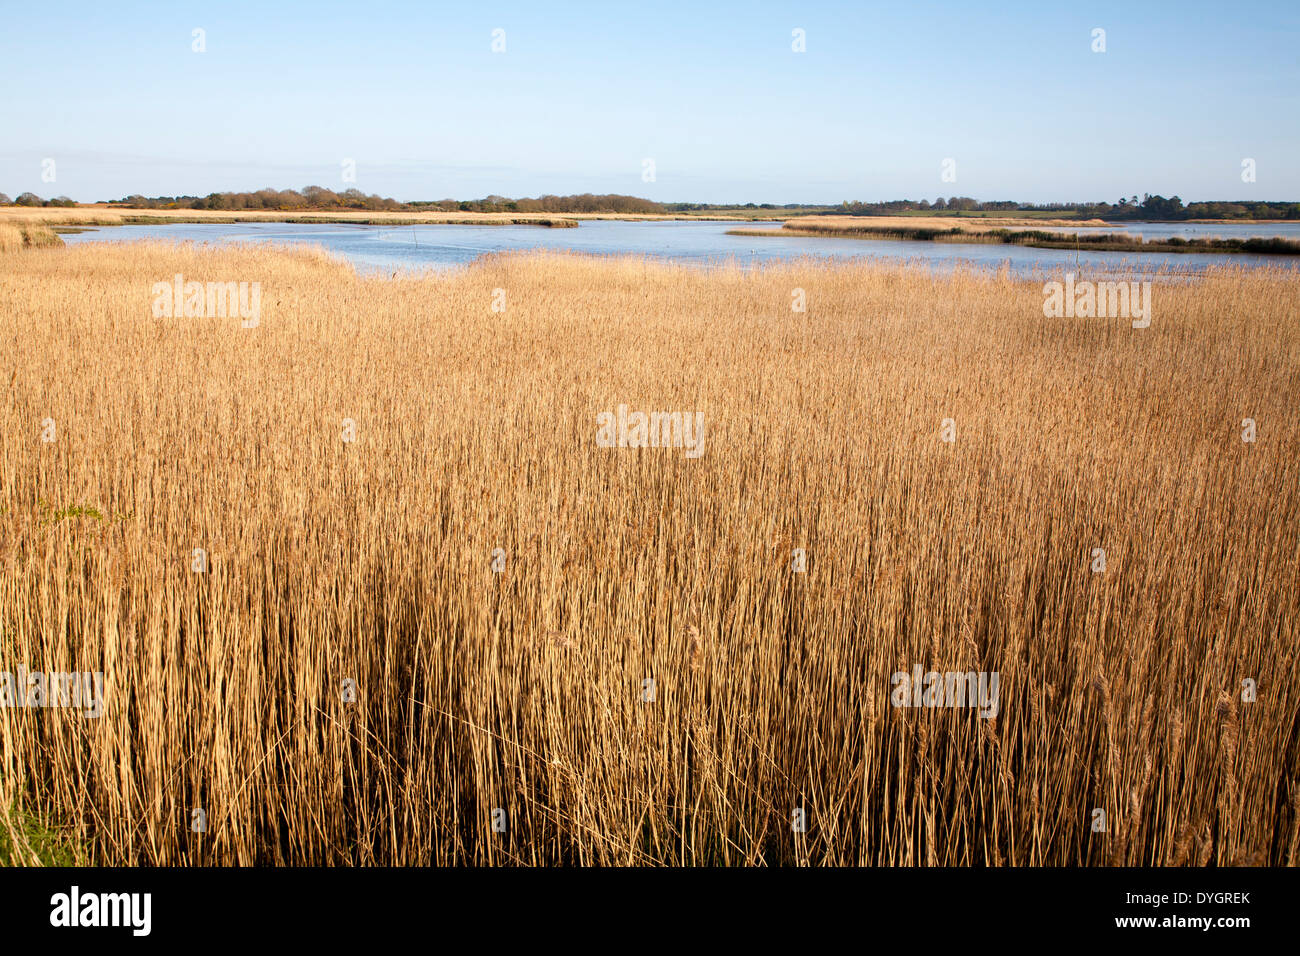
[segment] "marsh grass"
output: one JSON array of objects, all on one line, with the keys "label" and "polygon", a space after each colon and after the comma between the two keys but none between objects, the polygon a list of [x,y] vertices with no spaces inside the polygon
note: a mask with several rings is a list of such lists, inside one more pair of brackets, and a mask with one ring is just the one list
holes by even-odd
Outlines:
[{"label": "marsh grass", "polygon": [[[69,207],[2,207],[0,218],[11,223],[32,223],[60,227],[107,227],[123,225],[158,225],[182,223],[229,224],[239,222],[324,223],[363,225],[536,225],[544,227],[570,228],[585,220],[630,220],[635,221],[694,220],[711,217],[702,214],[530,213],[497,213],[425,211],[417,212],[400,211],[384,212],[349,210],[336,211],[147,209],[99,204],[86,204]],[[712,218],[752,220],[756,214],[716,213]],[[770,218],[772,214],[766,212],[762,218]]]},{"label": "marsh grass", "polygon": [[[642,260],[539,254],[491,257],[441,276],[370,279],[319,252],[156,243],[0,252],[0,667],[104,671],[106,715],[0,708],[0,802],[50,815],[95,862],[118,864],[539,864],[1184,865],[1297,862],[1300,569],[1297,278],[1284,270],[1217,269],[1195,280],[1155,285],[1151,328],[1134,330],[1127,319],[1043,319],[1041,285],[998,274],[804,262],[705,271]],[[596,447],[595,415],[617,404],[704,412],[705,454]],[[1000,714],[890,707],[891,674],[912,668],[1000,672]],[[152,317],[150,286],[179,272],[196,281],[261,281],[261,322]],[[51,523],[42,504],[84,509]],[[807,573],[791,572],[792,548],[807,549]],[[1241,441],[1242,418],[1258,421],[1258,441]],[[1258,701],[1241,702],[1242,679],[1258,681]],[[192,549],[207,550],[208,572],[192,572]],[[956,442],[939,441],[942,419],[956,420]],[[194,807],[207,812],[206,833],[189,830]],[[791,312],[792,289],[806,291],[807,313]],[[1107,571],[1091,572],[1092,549],[1106,549]],[[1108,832],[1091,832],[1094,808],[1106,810]],[[356,421],[356,443],[341,441],[342,419]],[[803,807],[808,831],[792,832],[792,810]],[[492,809],[506,811],[507,832],[492,831]],[[44,419],[57,422],[57,441],[40,441]],[[495,289],[506,289],[506,312],[491,312]]]},{"label": "marsh grass", "polygon": [[23,866],[74,866],[83,862],[78,847],[63,836],[43,825],[37,817],[29,813],[8,811],[0,806],[0,867]]},{"label": "marsh grass", "polygon": [[17,251],[26,248],[35,248],[64,245],[53,229],[40,223],[21,221],[0,221],[0,253]]},{"label": "marsh grass", "polygon": [[809,217],[787,221],[780,229],[739,228],[727,231],[729,235],[755,237],[794,236],[865,239],[1022,245],[1030,247],[1071,249],[1085,247],[1092,251],[1240,253],[1283,255],[1300,255],[1300,242],[1282,237],[1223,238],[1219,237],[1166,237],[1151,239],[1126,233],[1081,232],[1073,234],[1026,228],[988,228],[981,224],[943,219],[941,225],[914,226],[899,218],[892,220],[872,216],[856,222],[852,217]]}]

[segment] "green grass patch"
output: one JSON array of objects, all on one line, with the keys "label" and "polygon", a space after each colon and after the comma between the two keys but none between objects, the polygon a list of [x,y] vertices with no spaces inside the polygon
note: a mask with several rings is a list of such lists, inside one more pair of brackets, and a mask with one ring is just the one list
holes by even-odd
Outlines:
[{"label": "green grass patch", "polygon": [[82,861],[78,848],[75,844],[44,825],[35,817],[30,814],[10,808],[6,811],[0,811],[0,866],[52,866],[65,867],[79,865]]}]

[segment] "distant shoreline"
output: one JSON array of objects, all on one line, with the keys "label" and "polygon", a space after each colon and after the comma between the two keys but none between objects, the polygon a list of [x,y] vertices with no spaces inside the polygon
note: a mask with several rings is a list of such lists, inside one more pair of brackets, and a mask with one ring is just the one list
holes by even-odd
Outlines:
[{"label": "distant shoreline", "polygon": [[765,210],[764,215],[700,215],[676,213],[531,213],[459,212],[455,213],[343,211],[300,212],[267,210],[157,210],[95,204],[67,207],[14,206],[0,207],[0,220],[46,225],[56,229],[63,227],[108,227],[125,225],[224,224],[259,222],[307,224],[347,224],[393,226],[418,225],[526,225],[553,228],[574,228],[583,220],[652,221],[784,222],[787,217],[775,217]]},{"label": "distant shoreline", "polygon": [[[855,235],[842,234],[846,238],[918,238],[868,235],[886,222],[891,230],[932,232],[946,227],[972,233],[991,232],[997,227],[1034,230],[1042,227],[1099,228],[1124,229],[1147,222],[1205,225],[1262,225],[1295,223],[1288,219],[1210,220],[1073,220],[1065,217],[1048,219],[1013,215],[994,216],[885,214],[869,216],[811,215],[774,215],[772,210],[742,213],[568,213],[427,212],[348,210],[307,212],[283,210],[195,210],[134,208],[104,204],[85,204],[69,207],[15,206],[0,207],[0,220],[46,225],[59,232],[79,227],[108,227],[126,225],[213,224],[264,222],[299,224],[351,224],[381,226],[422,225],[526,225],[547,228],[573,228],[583,221],[680,221],[758,223],[784,223],[787,236],[803,225],[824,234],[826,221],[853,222]],[[767,235],[771,230],[757,230],[757,235]]]},{"label": "distant shoreline", "polygon": [[[853,221],[853,217],[809,217],[788,221],[779,229],[759,229],[743,228],[728,230],[729,235],[764,238],[783,236],[891,241],[907,241],[1020,245],[1037,248],[1118,252],[1209,253],[1244,253],[1270,255],[1300,255],[1300,241],[1278,237],[1225,238],[1221,237],[1167,237],[1148,240],[1125,233],[1064,233],[1032,228],[980,228],[950,219],[934,225],[903,225],[899,222],[881,223],[885,219],[905,220],[910,217],[862,217],[863,221]],[[1096,221],[1085,224],[1090,228],[1124,228],[1123,224]]]}]

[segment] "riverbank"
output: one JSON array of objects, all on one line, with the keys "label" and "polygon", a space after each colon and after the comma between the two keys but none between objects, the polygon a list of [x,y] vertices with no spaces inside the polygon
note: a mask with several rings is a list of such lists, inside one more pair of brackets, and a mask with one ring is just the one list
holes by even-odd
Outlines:
[{"label": "riverbank", "polygon": [[0,219],[0,251],[11,251],[26,248],[63,245],[62,241],[57,234],[59,230],[38,222],[4,221]]},{"label": "riverbank", "polygon": [[[728,231],[729,235],[762,238],[798,236],[847,239],[1002,244],[1051,249],[1084,249],[1100,252],[1205,253],[1247,253],[1265,255],[1300,255],[1300,242],[1279,237],[1230,238],[1214,237],[1170,237],[1146,240],[1142,236],[1123,233],[1077,233],[1053,232],[1035,228],[1006,228],[998,220],[986,220],[979,225],[952,220],[940,221],[934,226],[915,226],[881,222],[884,217],[872,217],[867,223],[852,217],[810,217],[786,222],[780,229],[740,228]],[[1105,227],[1115,225],[1094,220],[1083,223],[1050,222],[1054,225]],[[990,222],[998,222],[999,228],[981,228]]]},{"label": "riverbank", "polygon": [[26,222],[47,225],[57,230],[80,227],[106,227],[128,225],[271,223],[307,224],[330,224],[335,223],[380,226],[441,225],[527,225],[552,228],[572,228],[587,220],[652,221],[723,221],[728,222],[781,221],[767,212],[760,218],[752,215],[725,215],[578,213],[557,215],[536,213],[410,212],[377,213],[363,210],[337,211],[139,209],[97,204],[68,207],[0,207],[0,221]]}]

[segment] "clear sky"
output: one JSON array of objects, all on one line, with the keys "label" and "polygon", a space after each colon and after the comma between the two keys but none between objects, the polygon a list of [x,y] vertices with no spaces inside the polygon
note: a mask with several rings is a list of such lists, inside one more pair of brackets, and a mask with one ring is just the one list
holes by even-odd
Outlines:
[{"label": "clear sky", "polygon": [[[1212,2],[760,2],[439,3],[435,2],[70,2],[4,0],[0,5],[0,191],[92,200],[318,184],[411,200],[617,191],[665,201],[819,202],[968,195],[981,199],[1106,200],[1147,192],[1201,199],[1300,200],[1300,1]],[[1256,160],[1256,182],[1241,181],[1245,157]],[[1093,53],[1093,29],[1105,29],[1106,52]],[[356,162],[356,183],[342,181],[343,160]],[[806,53],[792,51],[794,29],[805,30]],[[955,159],[955,182],[942,181],[942,162]],[[494,29],[505,30],[505,52],[492,52]],[[195,28],[204,29],[206,52],[193,52]],[[54,183],[41,181],[45,159],[54,159]],[[645,159],[654,160],[655,181],[643,181]]]}]

